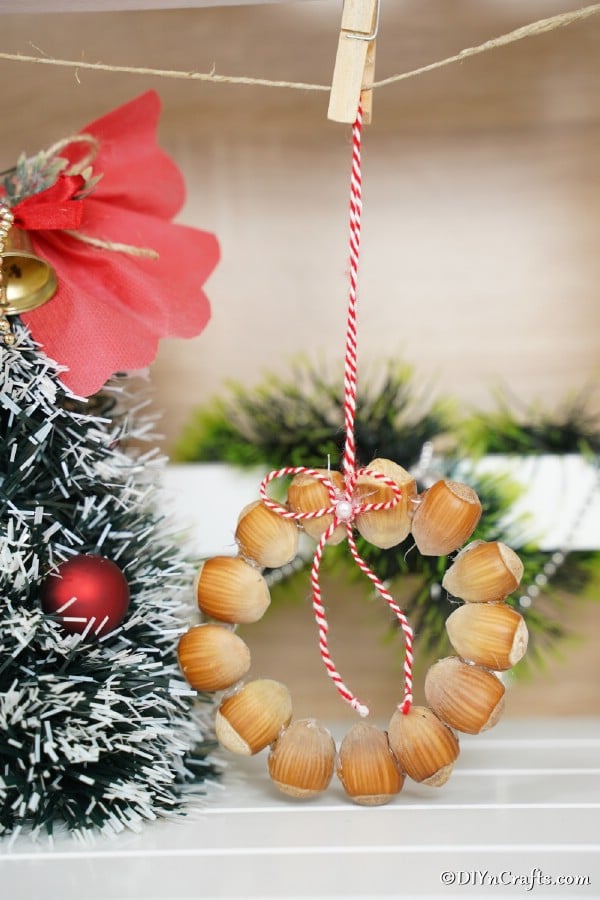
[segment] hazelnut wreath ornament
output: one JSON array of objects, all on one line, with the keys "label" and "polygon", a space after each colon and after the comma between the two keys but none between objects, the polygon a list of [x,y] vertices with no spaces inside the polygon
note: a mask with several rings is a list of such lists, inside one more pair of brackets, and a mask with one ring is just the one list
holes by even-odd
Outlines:
[{"label": "hazelnut wreath ornament", "polygon": [[[356,303],[361,214],[361,155],[362,109],[354,122],[350,204],[350,277],[344,373],[344,409],[345,441],[342,472],[291,466],[268,473],[260,485],[259,498],[241,511],[235,532],[238,556],[216,556],[204,562],[197,579],[197,601],[205,621],[183,633],[178,646],[179,665],[190,686],[198,691],[223,692],[214,727],[221,746],[234,753],[251,756],[270,746],[267,765],[272,782],[289,798],[310,798],[327,789],[335,771],[349,799],[363,805],[383,805],[401,791],[406,777],[436,787],[447,782],[459,753],[458,733],[477,734],[495,725],[502,712],[505,688],[498,674],[514,666],[526,652],[528,635],[523,617],[504,601],[520,582],[524,569],[517,555],[502,542],[476,540],[463,547],[473,533],[483,512],[478,496],[468,484],[441,479],[419,495],[413,476],[393,460],[375,459],[365,468],[356,465],[354,426],[356,406]],[[296,557],[300,528],[317,542],[311,572],[312,600],[323,663],[340,696],[362,717],[344,737],[338,749],[332,735],[316,719],[294,719],[291,695],[284,683],[263,677],[244,681],[250,670],[252,653],[236,632],[236,625],[258,622],[270,604],[269,588],[261,570],[284,566]],[[364,721],[370,710],[346,687],[329,653],[327,619],[321,597],[319,570],[325,547],[345,540],[353,559],[397,617],[405,642],[404,693],[385,731]],[[418,551],[425,556],[456,554],[441,583],[452,596],[463,601],[448,618],[446,628],[456,655],[438,661],[429,669],[425,682],[426,708],[412,704],[413,632],[406,618],[382,582],[359,555],[353,531],[380,549],[395,547],[411,534]],[[291,475],[285,506],[270,499],[266,491],[271,480]]]}]

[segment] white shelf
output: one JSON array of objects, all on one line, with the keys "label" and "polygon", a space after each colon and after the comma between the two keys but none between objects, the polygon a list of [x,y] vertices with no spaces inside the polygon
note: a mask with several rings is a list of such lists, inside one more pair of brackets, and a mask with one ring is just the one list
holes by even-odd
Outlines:
[{"label": "white shelf", "polygon": [[[408,783],[393,804],[376,808],[357,807],[346,800],[337,782],[318,800],[299,805],[287,800],[268,783],[264,754],[248,760],[233,758],[223,785],[182,822],[150,824],[140,835],[127,834],[111,839],[98,839],[92,847],[83,847],[64,837],[51,849],[19,839],[12,848],[1,844],[3,896],[52,900],[182,900],[186,898],[356,898],[526,896],[525,886],[474,884],[475,873],[526,878],[537,868],[544,877],[588,876],[591,885],[547,888],[537,883],[530,893],[534,897],[599,897],[600,878],[600,719],[505,721],[485,735],[461,738],[462,752],[450,782],[440,790]],[[455,887],[439,883],[443,871],[457,872]]]},{"label": "white shelf", "polygon": [[[285,3],[291,0],[0,0],[0,13],[47,13],[70,12],[113,12],[131,10],[154,10],[252,5],[259,5],[267,3]],[[295,2],[306,2],[306,0],[295,0]]]},{"label": "white shelf", "polygon": [[[479,475],[505,476],[513,483],[521,486],[523,493],[511,509],[507,524],[514,521],[519,539],[518,546],[527,541],[534,541],[543,551],[566,550],[594,550],[600,548],[600,497],[598,469],[594,464],[577,454],[521,457],[496,455],[485,457],[476,463],[465,463],[465,481],[471,468]],[[234,530],[239,513],[246,504],[258,498],[259,485],[268,468],[242,469],[219,463],[168,465],[163,478],[170,510],[176,521],[186,525],[197,557],[207,557],[221,553],[235,554]]]}]

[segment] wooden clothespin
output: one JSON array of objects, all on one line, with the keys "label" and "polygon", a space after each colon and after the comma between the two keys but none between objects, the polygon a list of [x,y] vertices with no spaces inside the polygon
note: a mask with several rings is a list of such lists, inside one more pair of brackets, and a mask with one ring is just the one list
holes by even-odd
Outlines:
[{"label": "wooden clothespin", "polygon": [[331,89],[328,113],[328,120],[352,124],[355,120],[359,104],[362,100],[363,123],[367,124],[371,121],[372,111],[372,86],[374,78],[375,58],[375,38],[377,34],[380,0],[344,0],[341,27]]}]

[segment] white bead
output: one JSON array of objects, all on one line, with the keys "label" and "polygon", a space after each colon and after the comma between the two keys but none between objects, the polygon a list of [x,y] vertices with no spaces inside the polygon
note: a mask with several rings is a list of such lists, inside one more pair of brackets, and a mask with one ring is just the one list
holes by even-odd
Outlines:
[{"label": "white bead", "polygon": [[347,500],[341,500],[337,502],[335,509],[335,513],[337,518],[341,521],[345,522],[349,521],[352,517],[353,511],[352,503]]},{"label": "white bead", "polygon": [[440,584],[435,582],[430,585],[430,596],[432,600],[439,600],[442,592],[442,588]]}]

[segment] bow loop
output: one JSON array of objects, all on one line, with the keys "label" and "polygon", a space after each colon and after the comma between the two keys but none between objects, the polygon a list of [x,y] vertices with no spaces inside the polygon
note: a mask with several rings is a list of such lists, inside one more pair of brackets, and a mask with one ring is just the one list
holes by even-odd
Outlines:
[{"label": "bow loop", "polygon": [[25,198],[13,207],[14,221],[15,225],[26,230],[34,231],[41,230],[71,230],[76,229],[81,225],[84,208],[84,199],[77,199],[78,194],[83,188],[85,179],[80,175],[61,175],[52,186],[36,194]]},{"label": "bow loop", "polygon": [[[405,640],[405,691],[401,709],[403,713],[409,712],[412,702],[412,648],[413,632],[405,616],[385,586],[359,554],[353,532],[353,521],[360,513],[390,510],[402,500],[402,491],[398,484],[383,473],[365,468],[347,470],[344,491],[338,491],[330,478],[321,471],[303,466],[275,469],[264,477],[260,485],[260,496],[263,503],[270,509],[284,518],[296,520],[300,523],[332,515],[332,520],[321,535],[314,553],[311,569],[312,603],[319,636],[319,649],[327,672],[341,697],[363,717],[369,715],[369,708],[359,700],[345,684],[336,668],[329,652],[327,615],[322,600],[320,581],[320,567],[326,544],[339,526],[345,526],[347,539],[351,554],[356,564],[371,582],[379,596],[386,602],[397,618],[403,631]],[[317,509],[304,512],[291,510],[267,497],[267,486],[277,478],[299,474],[307,475],[316,479],[327,489],[331,505]],[[392,500],[376,503],[364,503],[354,490],[359,475],[367,475],[380,481],[394,490]]]}]

